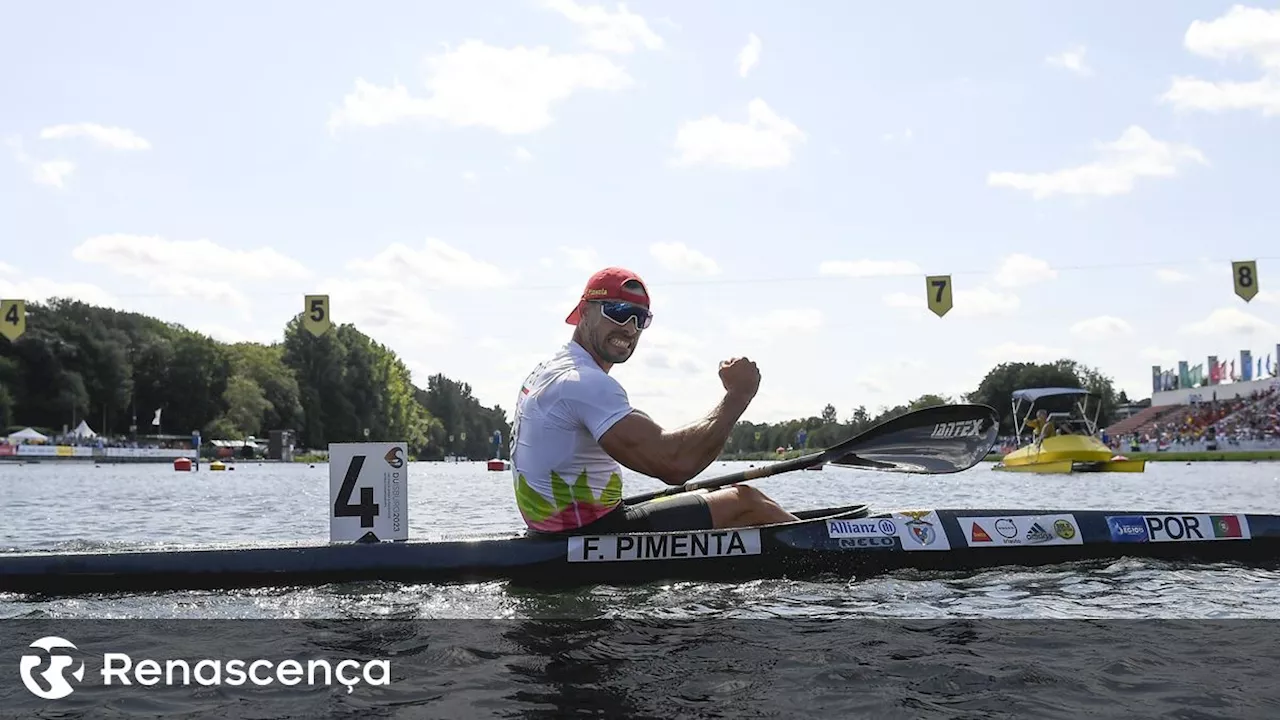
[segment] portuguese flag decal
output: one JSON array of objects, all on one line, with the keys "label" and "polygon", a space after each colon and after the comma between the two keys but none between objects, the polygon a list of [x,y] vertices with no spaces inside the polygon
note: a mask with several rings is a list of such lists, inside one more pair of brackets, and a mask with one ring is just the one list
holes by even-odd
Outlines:
[{"label": "portuguese flag decal", "polygon": [[1214,538],[1238,538],[1242,537],[1242,533],[1239,518],[1234,515],[1227,515],[1225,516],[1215,515],[1210,516],[1213,528]]}]

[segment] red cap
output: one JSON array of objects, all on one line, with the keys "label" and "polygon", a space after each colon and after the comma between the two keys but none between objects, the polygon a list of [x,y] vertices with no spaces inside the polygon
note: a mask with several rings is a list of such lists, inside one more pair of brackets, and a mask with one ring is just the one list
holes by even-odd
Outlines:
[{"label": "red cap", "polygon": [[[597,300],[611,300],[632,302],[649,308],[649,300],[647,288],[638,275],[626,269],[617,267],[608,267],[597,272],[588,280],[579,303],[566,319],[566,324],[577,325],[581,317],[580,312],[583,302]],[[635,281],[641,285],[642,292],[622,287],[628,281]]]}]

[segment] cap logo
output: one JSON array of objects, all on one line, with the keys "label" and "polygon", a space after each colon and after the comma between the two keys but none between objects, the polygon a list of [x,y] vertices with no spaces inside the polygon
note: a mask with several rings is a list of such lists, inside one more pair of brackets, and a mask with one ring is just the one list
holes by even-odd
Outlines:
[{"label": "cap logo", "polygon": [[586,290],[585,295],[588,296],[593,296],[608,295],[609,291],[606,289],[600,288],[598,289],[590,289]]}]

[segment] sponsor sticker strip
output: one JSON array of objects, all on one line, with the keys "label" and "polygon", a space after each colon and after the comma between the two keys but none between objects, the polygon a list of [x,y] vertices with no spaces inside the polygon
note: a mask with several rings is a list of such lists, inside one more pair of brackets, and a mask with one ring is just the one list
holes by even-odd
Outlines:
[{"label": "sponsor sticker strip", "polygon": [[956,518],[968,547],[1015,547],[1083,544],[1076,518],[1071,514],[1037,514],[1033,515],[1021,515],[962,517]]},{"label": "sponsor sticker strip", "polygon": [[1136,515],[1105,516],[1112,542],[1138,543],[1157,542],[1188,542],[1230,540],[1246,540],[1251,538],[1247,517],[1243,514],[1146,514]]}]

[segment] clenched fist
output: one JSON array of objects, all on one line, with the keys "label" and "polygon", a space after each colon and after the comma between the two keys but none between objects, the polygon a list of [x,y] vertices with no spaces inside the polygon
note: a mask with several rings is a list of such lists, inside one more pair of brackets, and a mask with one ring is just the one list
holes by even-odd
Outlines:
[{"label": "clenched fist", "polygon": [[753,399],[758,389],[761,377],[760,371],[755,363],[746,358],[734,358],[720,363],[719,374],[725,390],[731,394]]}]

